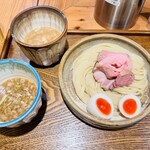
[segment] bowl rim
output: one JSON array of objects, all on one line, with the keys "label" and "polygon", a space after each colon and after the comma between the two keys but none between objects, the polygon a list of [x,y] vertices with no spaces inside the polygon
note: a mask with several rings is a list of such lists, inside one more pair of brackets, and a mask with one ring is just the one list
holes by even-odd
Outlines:
[{"label": "bowl rim", "polygon": [[[68,26],[68,22],[66,17],[62,11],[52,6],[44,5],[40,5],[42,6],[33,6],[26,9],[25,9],[16,15],[13,19],[10,25],[10,31],[11,35],[15,40],[18,43],[23,46],[30,48],[40,48],[47,47],[47,46],[56,44],[67,32]],[[54,40],[45,44],[37,45],[33,45],[27,44],[19,40],[17,40],[19,39],[15,37],[17,36],[15,36],[13,28],[14,28],[14,25],[18,18],[24,14],[29,12],[33,10],[37,10],[40,9],[44,9],[42,10],[46,9],[51,10],[55,12],[61,17],[63,18],[65,25],[63,32]]]},{"label": "bowl rim", "polygon": [[40,77],[37,71],[29,64],[23,61],[15,59],[2,59],[1,61],[0,59],[0,64],[5,64],[14,63],[25,66],[27,68],[33,73],[37,81],[37,91],[35,99],[34,99],[32,104],[22,115],[15,119],[7,122],[0,122],[0,127],[8,127],[17,123],[21,121],[22,120],[32,112],[36,106],[40,98],[41,94],[41,82]]},{"label": "bowl rim", "polygon": [[140,45],[134,41],[126,37],[114,34],[95,34],[93,35],[88,36],[84,38],[83,38],[72,45],[66,52],[63,56],[60,63],[59,70],[59,78],[60,88],[63,98],[67,105],[73,113],[83,121],[88,124],[95,127],[99,128],[108,129],[118,129],[128,127],[138,122],[148,115],[150,112],[150,105],[143,111],[138,115],[132,118],[124,120],[113,121],[109,120],[101,119],[96,117],[92,117],[94,116],[87,113],[78,106],[71,97],[69,92],[66,92],[66,84],[64,83],[63,74],[64,71],[63,70],[66,64],[67,59],[70,57],[70,54],[83,44],[84,44],[90,41],[91,40],[95,40],[103,38],[118,39],[127,42],[137,49],[144,50],[139,52],[145,56],[148,60],[150,64],[150,54]]}]

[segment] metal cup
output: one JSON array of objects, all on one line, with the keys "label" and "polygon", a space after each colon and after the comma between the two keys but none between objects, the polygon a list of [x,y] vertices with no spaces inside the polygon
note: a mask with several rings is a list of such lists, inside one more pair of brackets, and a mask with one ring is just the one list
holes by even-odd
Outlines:
[{"label": "metal cup", "polygon": [[106,28],[111,29],[127,29],[132,27],[135,23],[139,15],[144,4],[145,0],[96,0],[95,8],[94,17],[97,22],[97,23]]}]

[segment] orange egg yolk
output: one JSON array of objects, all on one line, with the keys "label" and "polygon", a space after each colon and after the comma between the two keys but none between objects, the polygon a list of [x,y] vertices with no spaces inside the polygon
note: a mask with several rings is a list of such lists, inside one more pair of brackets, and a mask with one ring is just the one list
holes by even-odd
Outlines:
[{"label": "orange egg yolk", "polygon": [[135,113],[137,109],[137,104],[135,100],[133,99],[127,99],[123,104],[123,108],[126,113],[131,115]]},{"label": "orange egg yolk", "polygon": [[111,107],[110,103],[108,103],[105,99],[101,98],[99,98],[96,100],[96,104],[98,108],[103,114],[108,115],[111,113]]}]

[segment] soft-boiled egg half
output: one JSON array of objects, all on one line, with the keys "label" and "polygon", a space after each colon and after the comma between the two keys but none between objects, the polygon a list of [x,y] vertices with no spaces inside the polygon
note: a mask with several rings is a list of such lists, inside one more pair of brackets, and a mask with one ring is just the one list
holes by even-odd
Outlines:
[{"label": "soft-boiled egg half", "polygon": [[127,95],[123,97],[122,97],[119,103],[119,109],[123,116],[125,116],[127,118],[131,118],[137,116],[141,111],[141,104],[140,100],[137,96],[130,94],[131,95]]},{"label": "soft-boiled egg half", "polygon": [[105,119],[109,119],[112,118],[114,111],[114,109],[112,101],[107,95],[103,94],[97,94],[92,97],[91,98],[88,103],[87,106],[87,111],[91,114],[97,117]]}]

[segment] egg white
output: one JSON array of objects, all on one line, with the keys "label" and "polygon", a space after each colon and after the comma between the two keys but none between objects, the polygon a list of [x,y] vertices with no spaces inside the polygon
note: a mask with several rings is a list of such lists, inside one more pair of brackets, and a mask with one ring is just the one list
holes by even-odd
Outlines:
[{"label": "egg white", "polygon": [[[127,118],[132,118],[138,115],[141,111],[141,101],[140,100],[137,96],[130,94],[128,95],[127,95],[121,98],[119,104],[119,109],[123,116],[125,116]],[[137,105],[137,109],[135,113],[131,115],[126,113],[123,108],[123,103],[128,99],[134,99]]]},{"label": "egg white", "polygon": [[[109,119],[112,118],[112,117],[114,113],[114,107],[112,101],[107,95],[103,94],[97,94],[92,97],[91,98],[88,103],[87,106],[87,111],[91,114],[97,117],[105,119]],[[102,113],[99,109],[96,104],[96,102],[98,98],[102,98],[106,100],[111,106],[111,111],[109,115],[106,115]]]}]

